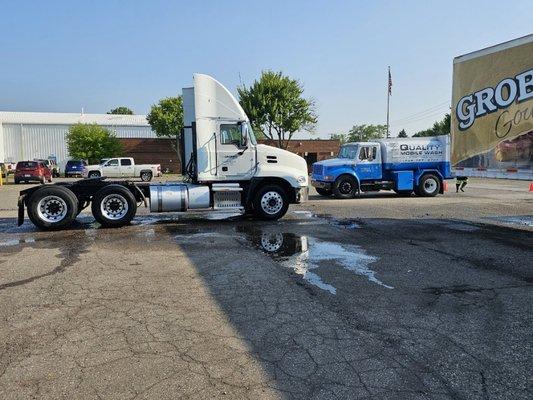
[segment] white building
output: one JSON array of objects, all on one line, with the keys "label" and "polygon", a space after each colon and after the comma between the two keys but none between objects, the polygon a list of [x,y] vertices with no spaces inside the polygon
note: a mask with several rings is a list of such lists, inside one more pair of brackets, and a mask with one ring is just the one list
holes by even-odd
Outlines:
[{"label": "white building", "polygon": [[155,134],[151,129],[144,115],[83,114],[69,113],[6,112],[0,111],[0,161],[11,162],[41,158],[55,157],[59,163],[68,159],[68,153],[66,143],[66,135],[70,126],[79,123],[99,125],[115,133],[118,138],[156,138]]}]

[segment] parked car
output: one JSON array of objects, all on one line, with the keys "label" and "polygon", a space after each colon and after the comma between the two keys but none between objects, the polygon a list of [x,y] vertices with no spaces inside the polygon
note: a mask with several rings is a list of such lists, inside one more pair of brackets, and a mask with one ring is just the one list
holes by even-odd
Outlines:
[{"label": "parked car", "polygon": [[44,185],[45,181],[52,182],[52,172],[46,165],[39,161],[21,161],[17,163],[16,167],[14,180],[15,184],[22,182],[38,181]]},{"label": "parked car", "polygon": [[132,178],[136,177],[141,178],[142,181],[149,181],[154,177],[162,176],[161,168],[160,164],[135,164],[134,159],[127,157],[122,157],[120,158],[112,158],[100,165],[89,165],[84,168],[83,177],[87,177],[92,178],[105,176],[106,177],[111,177]]},{"label": "parked car", "polygon": [[34,159],[34,161],[42,162],[51,172],[52,173],[52,177],[59,177],[60,175],[59,171],[59,167],[54,159]]},{"label": "parked car", "polygon": [[64,172],[65,177],[79,176],[81,177],[83,173],[83,168],[88,165],[87,164],[84,160],[70,160],[66,162],[65,170],[65,174]]}]

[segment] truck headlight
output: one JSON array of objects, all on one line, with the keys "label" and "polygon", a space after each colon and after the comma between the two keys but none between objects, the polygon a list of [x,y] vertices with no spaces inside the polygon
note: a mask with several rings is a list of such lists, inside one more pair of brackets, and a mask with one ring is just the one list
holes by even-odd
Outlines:
[{"label": "truck headlight", "polygon": [[305,176],[299,176],[297,179],[298,183],[302,184],[306,183],[307,179],[307,177]]},{"label": "truck headlight", "polygon": [[334,177],[330,175],[325,175],[324,178],[325,181],[330,181],[334,180]]}]

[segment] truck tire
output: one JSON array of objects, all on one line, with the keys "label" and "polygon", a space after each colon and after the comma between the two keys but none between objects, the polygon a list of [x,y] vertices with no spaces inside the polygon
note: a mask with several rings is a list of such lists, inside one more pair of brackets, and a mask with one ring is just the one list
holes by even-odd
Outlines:
[{"label": "truck tire", "polygon": [[416,193],[420,196],[427,197],[434,197],[440,192],[441,182],[439,177],[433,174],[426,174],[420,178]]},{"label": "truck tire", "polygon": [[152,180],[152,177],[153,175],[151,171],[141,171],[140,177],[143,182],[148,182]]},{"label": "truck tire", "polygon": [[342,175],[336,179],[333,185],[333,193],[336,198],[343,199],[351,198],[355,197],[357,190],[357,181],[352,176],[348,175]]},{"label": "truck tire", "polygon": [[92,200],[91,209],[94,217],[103,227],[118,227],[126,225],[132,220],[136,213],[137,207],[137,203],[135,198],[131,192],[126,188],[120,185],[113,184],[103,188],[96,193]]},{"label": "truck tire", "polygon": [[257,218],[268,220],[276,220],[284,216],[288,209],[289,203],[288,197],[285,191],[280,186],[274,185],[268,185],[258,190],[254,196],[253,207],[254,213]]},{"label": "truck tire", "polygon": [[31,195],[26,204],[29,218],[38,228],[45,230],[55,230],[64,228],[70,224],[76,217],[78,208],[78,201],[74,193],[69,189],[63,186],[47,185],[38,189]]},{"label": "truck tire", "polygon": [[97,178],[101,176],[100,172],[98,171],[92,171],[88,173],[88,178]]},{"label": "truck tire", "polygon": [[330,190],[325,189],[321,188],[315,188],[318,194],[322,196],[328,197],[332,195],[332,191]]}]

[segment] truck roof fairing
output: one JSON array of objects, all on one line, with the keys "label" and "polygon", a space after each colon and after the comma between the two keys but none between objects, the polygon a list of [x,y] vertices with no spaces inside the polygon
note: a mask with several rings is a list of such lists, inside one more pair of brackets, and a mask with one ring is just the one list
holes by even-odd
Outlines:
[{"label": "truck roof fairing", "polygon": [[236,98],[219,82],[211,76],[197,73],[193,75],[194,85],[194,98],[196,119],[206,118],[204,119],[235,120],[248,121],[248,118]]}]

